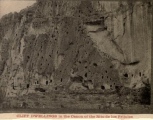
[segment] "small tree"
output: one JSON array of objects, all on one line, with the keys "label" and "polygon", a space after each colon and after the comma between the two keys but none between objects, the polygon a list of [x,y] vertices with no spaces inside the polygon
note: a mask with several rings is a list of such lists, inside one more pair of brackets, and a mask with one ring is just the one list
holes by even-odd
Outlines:
[{"label": "small tree", "polygon": [[0,88],[0,104],[1,106],[4,101],[5,96],[5,92]]}]

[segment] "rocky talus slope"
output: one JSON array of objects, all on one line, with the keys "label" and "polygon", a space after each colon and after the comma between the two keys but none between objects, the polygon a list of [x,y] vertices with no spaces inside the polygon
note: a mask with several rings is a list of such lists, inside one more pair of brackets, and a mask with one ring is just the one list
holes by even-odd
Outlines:
[{"label": "rocky talus slope", "polygon": [[[38,0],[35,4],[27,8],[22,10],[18,13],[11,13],[4,16],[0,19],[0,75],[1,107],[16,107],[45,108],[74,108],[91,109],[89,108],[101,109],[119,106],[125,103],[129,105],[137,103],[142,104],[150,104],[150,89],[149,85],[151,77],[151,48],[152,26],[152,2],[139,2],[83,1],[72,1]],[[146,93],[145,100],[143,95],[145,90]]]}]

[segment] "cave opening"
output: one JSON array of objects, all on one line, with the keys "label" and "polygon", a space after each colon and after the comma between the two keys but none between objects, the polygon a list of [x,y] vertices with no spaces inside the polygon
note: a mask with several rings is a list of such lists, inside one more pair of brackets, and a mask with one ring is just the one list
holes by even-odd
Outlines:
[{"label": "cave opening", "polygon": [[85,77],[87,77],[87,73],[85,73]]},{"label": "cave opening", "polygon": [[27,88],[31,87],[29,86],[31,85],[27,84]]},{"label": "cave opening", "polygon": [[126,73],[125,72],[124,77],[128,77],[128,74]]},{"label": "cave opening", "polygon": [[97,63],[93,63],[93,64],[96,68],[98,66]]},{"label": "cave opening", "polygon": [[141,77],[141,72],[139,72],[139,76]]},{"label": "cave opening", "polygon": [[102,85],[101,88],[103,91],[105,88],[105,86]]}]

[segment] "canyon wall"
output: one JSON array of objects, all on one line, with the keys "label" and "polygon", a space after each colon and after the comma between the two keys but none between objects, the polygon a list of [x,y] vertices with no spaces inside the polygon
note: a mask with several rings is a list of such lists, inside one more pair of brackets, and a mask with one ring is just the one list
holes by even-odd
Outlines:
[{"label": "canyon wall", "polygon": [[[0,23],[0,82],[1,88],[7,97],[21,96],[30,93],[56,91],[88,91],[86,92],[99,91],[104,92],[109,91],[111,92],[124,85],[131,87],[136,84],[138,88],[142,86],[142,80],[150,81],[151,77],[151,49],[152,27],[152,2],[122,2],[108,1],[110,2],[102,1],[70,1],[42,0],[38,0],[34,5],[23,10],[18,13],[11,13],[6,15],[1,18]],[[100,25],[103,29],[100,34],[94,33],[92,37],[89,34],[87,27],[94,29],[96,29],[97,24],[93,24],[97,21],[100,21]],[[115,68],[113,63],[114,59],[118,61],[121,67]],[[118,53],[120,50],[123,56],[120,61]],[[139,61],[138,65],[132,65],[129,63],[133,63]],[[101,44],[104,40],[106,44]]]}]

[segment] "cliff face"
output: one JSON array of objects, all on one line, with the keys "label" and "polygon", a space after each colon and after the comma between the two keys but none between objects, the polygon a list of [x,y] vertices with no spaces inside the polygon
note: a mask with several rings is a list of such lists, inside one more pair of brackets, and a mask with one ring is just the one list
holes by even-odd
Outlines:
[{"label": "cliff face", "polygon": [[[94,90],[103,91],[108,90],[113,91],[120,86],[126,85],[132,87],[135,80],[137,81],[138,85],[144,79],[150,79],[151,59],[151,43],[152,21],[152,2],[134,2],[130,3],[124,2],[84,1],[72,1],[38,0],[36,4],[28,8],[23,10],[19,13],[5,15],[0,21],[0,52],[0,85],[6,96],[10,97],[32,93],[39,91],[60,91],[66,90],[75,91],[79,90],[84,91]],[[113,62],[115,59],[120,63],[129,64],[139,60],[139,65],[119,65],[115,70]],[[90,30],[93,31],[100,25],[102,30],[98,33],[94,32],[90,33]],[[100,24],[95,24],[96,21],[100,21]]]}]

